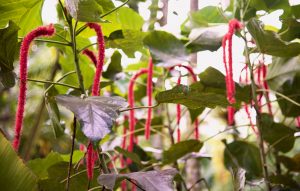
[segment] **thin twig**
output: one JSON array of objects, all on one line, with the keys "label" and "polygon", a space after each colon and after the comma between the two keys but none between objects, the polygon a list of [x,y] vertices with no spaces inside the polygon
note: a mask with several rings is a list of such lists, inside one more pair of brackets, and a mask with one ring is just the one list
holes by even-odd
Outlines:
[{"label": "thin twig", "polygon": [[27,78],[27,81],[35,82],[42,83],[46,84],[47,83],[55,85],[58,85],[67,87],[75,89],[79,89],[80,88],[71,85],[62,83],[49,81],[45,80],[40,80]]},{"label": "thin twig", "polygon": [[119,112],[123,112],[131,110],[141,109],[145,109],[154,108],[160,105],[159,102],[158,104],[151,106],[145,106],[135,107],[123,109],[119,110]]},{"label": "thin twig", "polygon": [[70,157],[69,161],[68,174],[67,179],[66,190],[69,191],[70,179],[72,167],[73,155],[75,143],[76,131],[76,117],[74,117],[73,122],[73,128],[72,143]]},{"label": "thin twig", "polygon": [[[56,44],[67,46],[71,46],[71,43],[68,43],[57,41],[46,39],[34,39],[34,41],[41,42],[51,43]],[[24,37],[19,37],[17,38],[23,40]]]}]

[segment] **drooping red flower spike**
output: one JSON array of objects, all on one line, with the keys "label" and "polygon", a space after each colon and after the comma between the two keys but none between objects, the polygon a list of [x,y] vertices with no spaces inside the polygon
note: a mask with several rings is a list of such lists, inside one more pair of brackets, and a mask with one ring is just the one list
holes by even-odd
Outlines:
[{"label": "drooping red flower spike", "polygon": [[87,149],[86,159],[88,160],[86,160],[87,166],[87,172],[88,180],[92,180],[93,179],[93,175],[94,161],[94,150],[91,142],[89,142]]},{"label": "drooping red flower spike", "polygon": [[250,123],[250,126],[253,131],[257,136],[258,134],[257,129],[255,127],[252,120],[250,113],[249,108],[247,104],[245,104],[244,107],[246,113]]},{"label": "drooping red flower spike", "polygon": [[[151,56],[149,59],[148,68],[147,86],[147,92],[148,102],[148,106],[152,106],[152,93],[153,89],[152,85],[153,71],[153,64]],[[145,125],[145,137],[147,141],[150,137],[151,120],[152,118],[152,108],[148,108],[147,115],[147,117]]]},{"label": "drooping red flower spike", "polygon": [[[177,104],[176,107],[176,116],[177,122],[176,120],[177,124],[177,142],[180,142],[181,140],[181,132],[180,128],[181,114],[181,108],[180,104]],[[181,76],[179,76],[177,81],[177,85],[180,85],[181,83]]]},{"label": "drooping red flower spike", "polygon": [[93,96],[97,96],[99,95],[100,85],[100,80],[102,73],[104,61],[105,55],[105,44],[103,35],[102,30],[100,25],[95,23],[87,23],[87,26],[90,28],[95,30],[97,36],[98,50],[98,56],[97,61],[96,72],[94,77],[94,81],[92,89],[92,94]]},{"label": "drooping red flower spike", "polygon": [[[179,64],[175,66],[169,68],[169,71],[173,70],[176,66],[185,68],[189,73],[192,77],[194,82],[198,81],[197,80],[197,77],[193,70],[192,66]],[[194,123],[194,133],[195,139],[198,139],[199,137],[199,121],[197,118]],[[177,132],[177,140],[179,136],[179,141],[180,139],[180,135],[178,134],[181,134]],[[177,108],[177,110],[180,110],[180,106],[178,103]],[[178,117],[177,115],[177,119],[178,121]],[[180,129],[179,130],[180,132]]]},{"label": "drooping red flower spike", "polygon": [[265,92],[265,93],[267,104],[268,110],[270,115],[273,115],[272,111],[272,107],[270,101],[269,94],[268,89],[269,91],[269,87],[267,81],[266,82],[267,67],[264,63],[262,66],[263,85],[263,88],[268,91]]},{"label": "drooping red flower spike", "polygon": [[234,115],[235,111],[234,107],[230,106],[227,106],[227,108],[228,116],[227,114],[228,125],[230,125],[230,126],[234,125]]},{"label": "drooping red flower spike", "polygon": [[[236,30],[238,30],[242,28],[242,24],[237,20],[235,19],[233,19],[229,21],[229,29],[227,33],[224,37],[222,41],[223,53],[223,60],[225,68],[226,74],[225,80],[226,82],[227,94],[227,98],[230,104],[236,103],[235,102],[235,85],[233,80],[232,63],[232,37]],[[227,64],[226,51],[226,43],[228,40],[228,62]]]},{"label": "drooping red flower spike", "polygon": [[15,123],[15,134],[13,142],[13,148],[17,151],[18,151],[20,142],[21,133],[23,121],[24,114],[24,110],[26,99],[26,94],[27,86],[26,88],[27,76],[27,66],[28,54],[31,42],[36,38],[38,37],[45,36],[51,36],[55,33],[55,29],[53,25],[51,24],[47,26],[42,26],[37,28],[26,35],[23,40],[21,45],[20,52],[20,83],[19,90],[18,103],[16,116]]},{"label": "drooping red flower spike", "polygon": [[[148,70],[146,69],[142,69],[133,75],[129,82],[128,93],[128,103],[130,108],[132,108],[134,107],[134,85],[137,78],[142,75],[148,73]],[[134,139],[135,121],[135,114],[133,109],[131,109],[129,112],[129,127],[130,135],[129,142],[128,151],[132,152],[133,151]]]},{"label": "drooping red flower spike", "polygon": [[97,66],[97,58],[94,52],[88,49],[86,49],[82,51],[82,54],[86,55],[92,62],[95,66],[96,68]]},{"label": "drooping red flower spike", "polygon": [[300,116],[296,117],[296,125],[299,129],[300,127]]},{"label": "drooping red flower spike", "polygon": [[[235,99],[235,84],[233,80],[233,76],[232,59],[232,37],[236,30],[240,30],[243,26],[238,20],[234,19],[233,19],[229,21],[229,29],[227,33],[223,38],[222,42],[223,52],[223,61],[225,68],[226,74],[225,78],[227,95],[227,99],[230,104],[234,104],[236,100]],[[232,106],[228,106],[228,121],[229,125],[233,124],[233,121],[234,109]],[[226,43],[228,40],[228,61],[227,63],[226,48]]]}]

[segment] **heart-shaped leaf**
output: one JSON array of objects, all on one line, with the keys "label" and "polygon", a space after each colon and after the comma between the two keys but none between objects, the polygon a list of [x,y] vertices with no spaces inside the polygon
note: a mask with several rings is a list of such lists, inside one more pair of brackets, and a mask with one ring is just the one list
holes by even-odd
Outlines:
[{"label": "heart-shaped leaf", "polygon": [[141,189],[149,191],[173,191],[173,187],[172,182],[174,177],[178,172],[176,169],[172,168],[173,169],[169,169],[160,171],[137,172],[125,174],[103,174],[98,177],[98,183],[105,186],[107,188],[113,190],[116,184],[116,182],[127,178],[135,180]]},{"label": "heart-shaped leaf", "polygon": [[57,102],[72,111],[81,124],[83,133],[90,139],[94,141],[97,141],[103,138],[106,134],[110,133],[113,123],[119,115],[118,110],[128,106],[126,100],[120,97],[111,97],[97,96],[89,97],[82,99],[78,97],[67,95],[60,95],[56,97]]}]

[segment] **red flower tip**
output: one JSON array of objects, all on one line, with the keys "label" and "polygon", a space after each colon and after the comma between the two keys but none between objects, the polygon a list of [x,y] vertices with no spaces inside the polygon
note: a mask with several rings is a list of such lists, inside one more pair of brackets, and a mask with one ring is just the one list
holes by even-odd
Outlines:
[{"label": "red flower tip", "polygon": [[88,49],[84,49],[86,50],[83,50],[82,54],[86,55],[92,62],[95,66],[96,68],[97,66],[97,60],[96,56],[94,52]]},{"label": "red flower tip", "polygon": [[55,29],[53,24],[51,24],[47,26],[41,26],[30,32],[25,36],[22,42],[20,49],[20,73],[19,71],[20,83],[19,90],[18,103],[15,122],[15,136],[13,142],[13,148],[17,151],[19,148],[21,133],[23,122],[24,114],[24,110],[26,99],[26,94],[27,86],[26,88],[27,72],[27,59],[30,46],[31,43],[35,38],[43,36],[51,36],[55,33]]},{"label": "red flower tip", "polygon": [[93,175],[94,161],[94,152],[93,147],[91,142],[90,142],[87,148],[86,162],[87,164],[87,176],[89,180],[92,180],[93,179]]}]

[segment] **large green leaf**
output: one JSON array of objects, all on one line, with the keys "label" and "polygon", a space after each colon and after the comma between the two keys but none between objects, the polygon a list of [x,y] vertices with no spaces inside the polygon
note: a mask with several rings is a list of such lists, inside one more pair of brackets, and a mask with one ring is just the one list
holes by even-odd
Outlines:
[{"label": "large green leaf", "polygon": [[129,30],[125,29],[127,30],[117,31],[116,31],[110,35],[109,39],[106,42],[106,46],[111,48],[115,48],[122,49],[127,56],[133,58],[134,58],[135,55],[133,54],[137,51],[139,51],[143,52],[143,39],[145,35],[146,34],[142,32],[137,30]]},{"label": "large green leaf", "polygon": [[272,31],[270,31],[264,30],[261,24],[258,20],[254,19],[252,19],[247,23],[247,28],[250,33],[254,39],[259,50],[259,52],[267,54],[274,56],[285,57],[290,57],[298,55],[300,52],[300,43],[294,42],[286,42],[282,40],[278,34]]},{"label": "large green leaf", "polygon": [[[200,81],[193,84],[189,86],[181,85],[177,86],[170,90],[159,92],[155,97],[158,103],[176,103],[184,105],[190,109],[197,109],[205,107],[213,108],[217,106],[227,107],[229,104],[226,98],[226,89],[225,78],[223,74],[217,70],[211,67],[210,67],[199,75]],[[236,84],[236,99],[237,101],[236,106],[239,106],[241,101],[248,102],[250,98],[250,87],[245,87],[243,88]]]},{"label": "large green leaf", "polygon": [[194,152],[199,152],[203,145],[203,143],[197,140],[189,140],[185,141],[182,141],[173,145],[167,150],[166,149],[163,153],[163,163],[165,164],[169,164],[175,162],[180,158],[184,156],[189,153]]},{"label": "large green leaf", "polygon": [[18,46],[17,37],[19,28],[14,22],[10,21],[7,27],[0,29],[0,75],[0,81],[4,86],[5,87],[13,87],[15,83],[15,77],[13,71],[13,64],[15,56],[17,52]]},{"label": "large green leaf", "polygon": [[[4,27],[7,23],[10,20],[18,24],[21,21],[24,23],[28,23],[30,25],[32,24],[25,21],[28,20],[27,14],[32,14],[31,9],[35,9],[36,11],[36,5],[40,5],[44,1],[42,0],[1,0],[0,3],[0,10],[1,14],[0,21],[0,27]],[[33,22],[37,22],[38,18],[31,18]],[[23,18],[25,20],[23,21],[22,20]],[[40,15],[37,16],[40,17]]]},{"label": "large green leaf", "polygon": [[219,9],[219,7],[213,6],[207,6],[197,11],[191,12],[188,17],[181,26],[182,33],[186,34],[187,33],[188,33],[193,29],[197,28],[208,27],[211,23],[215,24],[222,23],[227,23],[227,22],[230,18],[230,16],[226,19],[221,13]]},{"label": "large green leaf", "polygon": [[122,69],[121,60],[122,56],[119,51],[115,51],[111,57],[111,60],[107,69],[105,72],[103,72],[102,76],[108,79],[114,80],[118,80],[116,78],[116,75],[120,73],[121,71],[122,73]]},{"label": "large green leaf", "polygon": [[108,0],[66,0],[65,2],[69,13],[70,13],[72,17],[78,21],[87,22],[102,22],[101,15],[113,9],[114,5],[112,1]]},{"label": "large green leaf", "polygon": [[242,141],[235,141],[229,144],[225,144],[226,146],[224,153],[224,162],[226,167],[230,169],[231,168],[242,168],[246,170],[246,177],[251,178],[249,179],[261,177],[262,175],[262,168],[260,160],[260,156],[259,149],[254,145],[250,143]]},{"label": "large green leaf", "polygon": [[282,21],[282,26],[280,30],[277,32],[279,33],[281,38],[286,41],[290,41],[296,39],[296,38],[300,38],[300,22],[298,22],[298,20],[294,18],[290,18],[291,17],[287,18],[283,18]]},{"label": "large green leaf", "polygon": [[182,42],[173,35],[167,32],[163,31],[153,31],[148,34],[144,39],[144,44],[149,48],[153,58],[156,62],[160,62],[163,66],[168,67],[187,61],[188,59],[187,55],[186,50]]},{"label": "large green leaf", "polygon": [[37,188],[37,179],[35,175],[26,167],[22,160],[18,157],[16,153],[12,147],[10,142],[7,141],[5,137],[1,134],[0,135],[0,178],[1,190],[10,191],[22,190],[23,191],[29,191],[36,190]]},{"label": "large green leaf", "polygon": [[192,29],[190,34],[189,35],[189,40],[187,48],[192,50],[191,51],[191,52],[195,52],[205,50],[215,51],[219,49],[222,44],[222,41],[223,37],[227,32],[227,25],[218,25],[220,26],[215,26],[202,28],[198,28]]},{"label": "large green leaf", "polygon": [[30,9],[28,9],[18,24],[21,30],[20,30],[18,35],[23,37],[24,36],[29,32],[37,27],[42,25],[43,24],[41,14],[42,8],[44,1],[45,0],[39,0],[41,1],[37,1]]},{"label": "large green leaf", "polygon": [[30,160],[27,164],[27,165],[39,179],[44,179],[48,178],[48,173],[47,169],[51,166],[62,161],[63,161],[63,159],[60,155],[60,154],[53,152],[52,152],[48,154],[46,158],[42,159],[38,158],[39,159]]},{"label": "large green leaf", "polygon": [[[293,79],[289,81],[286,81],[278,91],[279,92],[292,100],[297,101],[295,102],[300,103],[300,87],[299,89],[300,81],[300,73],[299,71]],[[296,105],[290,101],[278,96],[278,102],[282,112],[285,116],[292,117],[296,117],[300,115],[300,107]]]},{"label": "large green leaf", "polygon": [[275,123],[272,118],[272,117],[267,114],[263,114],[261,117],[261,128],[262,134],[263,139],[267,142],[274,148],[279,151],[283,152],[287,152],[291,150],[292,149],[294,145],[295,139],[294,135],[295,131],[284,125],[279,123]]},{"label": "large green leaf", "polygon": [[268,71],[266,79],[270,88],[274,90],[278,90],[286,81],[293,81],[294,78],[296,74],[300,72],[300,58],[298,55],[297,57],[287,58],[273,57],[273,59],[272,64],[268,66]]}]

